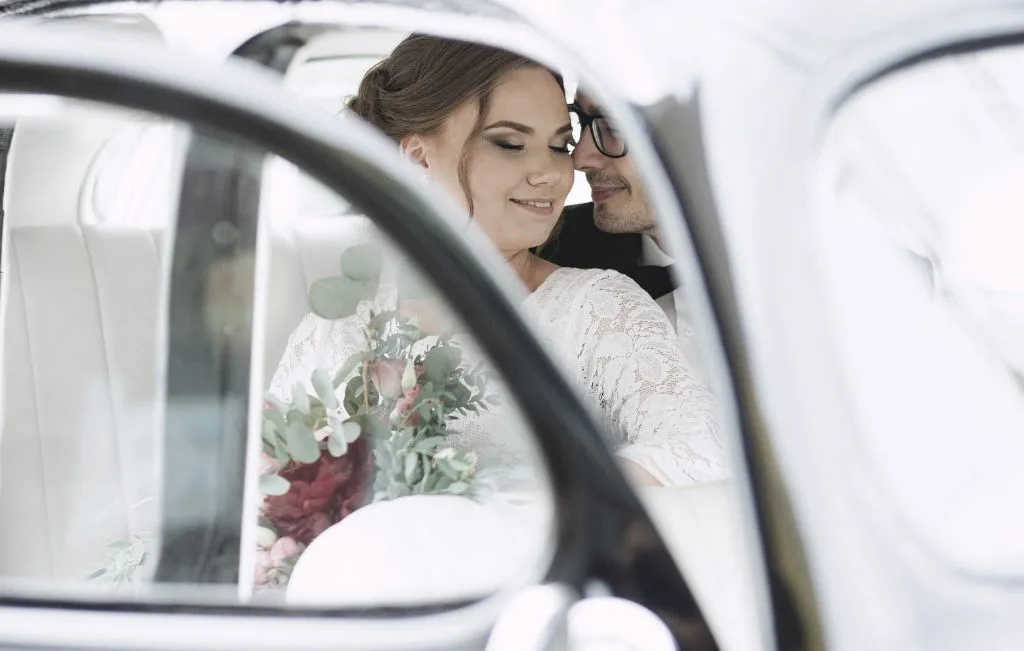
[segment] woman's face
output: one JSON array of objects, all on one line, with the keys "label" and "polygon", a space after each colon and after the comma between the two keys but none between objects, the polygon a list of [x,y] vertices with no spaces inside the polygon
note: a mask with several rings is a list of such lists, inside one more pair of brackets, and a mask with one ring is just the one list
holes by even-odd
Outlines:
[{"label": "woman's face", "polygon": [[[511,255],[544,243],[557,222],[574,179],[573,164],[568,148],[572,138],[568,112],[562,90],[550,72],[537,66],[509,72],[491,94],[480,133],[469,142],[466,151],[466,170],[469,190],[473,200],[473,217],[503,253]],[[477,123],[478,103],[474,101],[466,104],[450,117],[438,135],[424,139],[426,164],[431,178],[468,209],[459,178],[459,168],[464,146]]]}]

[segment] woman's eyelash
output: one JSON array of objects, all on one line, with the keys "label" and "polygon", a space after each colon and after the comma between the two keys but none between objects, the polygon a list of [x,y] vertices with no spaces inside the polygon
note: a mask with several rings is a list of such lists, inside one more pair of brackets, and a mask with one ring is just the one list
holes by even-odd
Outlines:
[{"label": "woman's eyelash", "polygon": [[[504,141],[494,140],[493,143],[494,144],[501,149],[508,151],[523,151],[526,147],[523,145],[518,145]],[[551,150],[557,153],[564,154],[571,154],[570,144],[559,147],[550,147]]]}]

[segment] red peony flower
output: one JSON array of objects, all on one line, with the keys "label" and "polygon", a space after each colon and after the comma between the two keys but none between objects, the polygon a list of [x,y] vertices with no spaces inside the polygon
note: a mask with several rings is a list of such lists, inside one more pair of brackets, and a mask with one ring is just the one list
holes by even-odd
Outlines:
[{"label": "red peony flower", "polygon": [[279,474],[290,482],[290,490],[282,496],[267,496],[264,505],[264,514],[273,524],[281,537],[290,537],[302,545],[307,545],[321,533],[363,505],[372,490],[373,466],[368,442],[362,436],[349,446],[345,455],[336,459],[324,450],[318,462],[302,465]]}]

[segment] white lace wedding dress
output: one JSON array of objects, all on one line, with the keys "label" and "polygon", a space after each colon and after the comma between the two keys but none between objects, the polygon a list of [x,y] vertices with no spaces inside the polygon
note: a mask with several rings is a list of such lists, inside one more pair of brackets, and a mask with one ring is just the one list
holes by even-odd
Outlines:
[{"label": "white lace wedding dress", "polygon": [[[665,314],[639,286],[621,273],[602,270],[562,268],[552,273],[522,305],[541,337],[603,421],[614,453],[638,464],[666,486],[678,486],[717,480],[727,476],[714,401],[706,387],[697,379]],[[353,317],[331,322],[309,314],[289,338],[287,349],[272,380],[270,392],[287,401],[295,381],[308,385],[314,368],[337,369],[349,355],[365,346],[364,326],[371,306],[365,303]],[[537,467],[530,435],[504,406],[478,416],[452,422],[448,435],[453,446],[478,452],[481,469],[489,468],[509,478]],[[384,284],[374,303],[378,309],[394,308],[394,285]]]}]

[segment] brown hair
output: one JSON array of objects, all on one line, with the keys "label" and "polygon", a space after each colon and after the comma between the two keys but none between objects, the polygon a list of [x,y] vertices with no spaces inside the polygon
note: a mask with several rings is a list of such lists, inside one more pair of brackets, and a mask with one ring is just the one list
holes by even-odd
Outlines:
[{"label": "brown hair", "polygon": [[[541,66],[537,62],[512,52],[484,45],[421,34],[412,34],[399,43],[389,56],[371,67],[361,81],[357,95],[345,103],[353,112],[369,122],[397,142],[411,135],[432,135],[438,133],[447,119],[467,102],[476,100],[478,104],[477,122],[463,147],[458,176],[471,216],[473,212],[473,202],[468,186],[467,157],[470,144],[483,127],[491,93],[507,73],[526,67]],[[563,91],[564,87],[560,77],[552,72]]]}]

